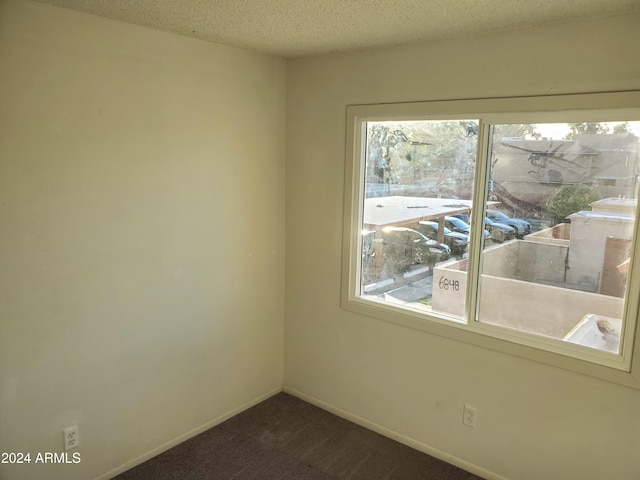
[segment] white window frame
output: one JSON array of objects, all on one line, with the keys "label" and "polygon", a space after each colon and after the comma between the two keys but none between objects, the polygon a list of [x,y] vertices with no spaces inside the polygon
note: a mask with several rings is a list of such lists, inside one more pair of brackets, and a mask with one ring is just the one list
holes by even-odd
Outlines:
[{"label": "white window frame", "polygon": [[[467,317],[464,321],[448,318],[420,310],[397,306],[360,295],[361,233],[363,216],[366,122],[378,121],[479,119],[478,149],[473,204],[484,204],[487,187],[487,162],[490,124],[515,123],[565,123],[640,120],[640,91],[510,98],[459,100],[347,106],[347,115],[342,288],[341,307],[346,310],[445,337],[640,389],[640,334],[636,336],[639,319],[640,285],[640,242],[636,242],[640,217],[636,211],[631,262],[625,297],[623,331],[620,355],[476,321],[478,283],[481,255],[481,229],[476,229],[470,241],[467,297],[466,306]],[[481,225],[482,209],[472,209],[473,224]]]}]

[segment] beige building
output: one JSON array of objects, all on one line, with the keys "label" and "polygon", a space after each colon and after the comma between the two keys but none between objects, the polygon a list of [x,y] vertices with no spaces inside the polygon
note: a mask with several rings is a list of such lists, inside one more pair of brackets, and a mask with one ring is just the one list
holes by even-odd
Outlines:
[{"label": "beige building", "polygon": [[492,176],[495,197],[508,207],[517,210],[527,210],[544,205],[564,184],[589,184],[604,198],[615,197],[635,197],[638,186],[637,173],[631,169],[629,165],[636,165],[638,157],[637,138],[631,134],[579,134],[570,139],[543,139],[537,140],[513,138],[502,138],[492,147],[495,163],[492,169]]}]

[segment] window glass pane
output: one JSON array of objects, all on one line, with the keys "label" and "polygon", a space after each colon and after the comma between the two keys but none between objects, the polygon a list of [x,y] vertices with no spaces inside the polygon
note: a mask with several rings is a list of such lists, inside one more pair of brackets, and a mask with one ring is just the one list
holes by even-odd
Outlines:
[{"label": "window glass pane", "polygon": [[441,121],[367,122],[366,127],[365,186],[361,248],[362,258],[359,291],[360,295],[417,309],[444,313],[455,319],[464,319],[466,274],[470,227],[468,221],[474,182],[478,131],[478,121],[474,120]]},{"label": "window glass pane", "polygon": [[493,126],[490,144],[486,220],[492,243],[483,250],[478,315],[479,321],[616,353],[619,351],[626,284],[635,222],[638,184],[640,122],[611,122],[605,123],[501,125]]}]

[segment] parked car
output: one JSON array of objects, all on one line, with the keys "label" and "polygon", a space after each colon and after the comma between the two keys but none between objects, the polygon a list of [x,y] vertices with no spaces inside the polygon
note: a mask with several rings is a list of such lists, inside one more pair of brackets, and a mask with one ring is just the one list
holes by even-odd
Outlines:
[{"label": "parked car", "polygon": [[487,217],[484,218],[485,227],[489,232],[492,240],[499,243],[510,240],[516,238],[516,234],[515,230],[511,226],[497,222],[493,221]]},{"label": "parked car", "polygon": [[[377,232],[369,231],[363,231],[362,254],[364,258],[380,254],[384,257],[384,263],[400,271],[406,271],[411,265],[418,264],[433,265],[437,262],[447,260],[451,254],[450,248],[446,245],[431,239],[419,232],[409,228],[389,226]],[[374,246],[374,242],[379,242],[378,247]]]},{"label": "parked car", "polygon": [[459,214],[453,214],[448,217],[451,217],[457,218],[469,225],[470,225],[471,216],[469,211],[469,213]]},{"label": "parked car", "polygon": [[517,218],[511,218],[501,212],[497,210],[492,210],[488,209],[486,212],[486,216],[493,221],[510,226],[514,229],[517,238],[522,238],[527,234],[531,233],[532,229],[531,224],[525,220]]},{"label": "parked car", "polygon": [[[444,226],[443,235],[444,243],[449,246],[453,255],[460,256],[466,251],[469,239],[468,235],[463,233],[455,232]],[[437,222],[429,221],[420,221],[416,229],[421,233],[431,239],[436,240],[438,239],[439,224]]]},{"label": "parked car", "polygon": [[[456,216],[447,216],[444,220],[445,227],[446,227],[454,232],[457,232],[469,236],[471,229],[470,224],[462,219]],[[490,234],[488,230],[484,229],[483,228],[483,232],[485,240],[490,238]],[[465,216],[468,220],[468,215],[464,214],[460,214]]]},{"label": "parked car", "polygon": [[[454,214],[450,216],[451,217],[456,218],[463,221],[463,222],[467,224],[471,227],[471,223],[470,222],[471,218],[470,213],[466,214]],[[492,236],[486,222],[485,223],[483,234],[485,240],[492,239]]]},{"label": "parked car", "polygon": [[[492,220],[485,216],[484,225],[485,229],[488,233],[490,238],[494,241],[499,243],[516,238],[517,234],[516,229],[504,223]],[[451,217],[454,217],[462,220],[469,224],[470,215],[468,214],[455,214]],[[485,239],[487,238],[487,233],[484,233]]]}]

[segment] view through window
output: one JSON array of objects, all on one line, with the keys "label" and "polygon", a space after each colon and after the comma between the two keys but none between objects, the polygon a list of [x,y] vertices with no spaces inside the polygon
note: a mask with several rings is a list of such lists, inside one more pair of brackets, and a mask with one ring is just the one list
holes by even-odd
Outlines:
[{"label": "view through window", "polygon": [[[427,313],[459,323],[475,322],[618,354],[620,348],[633,236],[635,229],[640,169],[640,121],[572,123],[494,123],[484,125],[488,132],[485,143],[480,137],[482,119],[469,118],[456,120],[365,121],[362,215],[358,296]],[[475,292],[471,311],[467,292],[472,284]],[[477,278],[468,275],[475,261]],[[471,245],[476,245],[477,254],[470,257]]]}]

